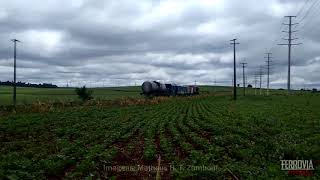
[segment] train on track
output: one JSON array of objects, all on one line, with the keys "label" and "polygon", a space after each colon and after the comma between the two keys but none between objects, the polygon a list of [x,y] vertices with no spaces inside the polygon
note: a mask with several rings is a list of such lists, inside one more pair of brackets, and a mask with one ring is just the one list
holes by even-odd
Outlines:
[{"label": "train on track", "polygon": [[174,84],[165,84],[155,81],[145,81],[142,85],[142,94],[149,97],[156,96],[188,96],[195,95],[199,94],[199,87],[194,85],[182,86],[181,86]]}]

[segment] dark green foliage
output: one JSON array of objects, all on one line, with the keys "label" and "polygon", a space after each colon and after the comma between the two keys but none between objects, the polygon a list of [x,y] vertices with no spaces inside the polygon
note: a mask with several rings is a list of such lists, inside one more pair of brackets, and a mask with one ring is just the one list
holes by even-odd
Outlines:
[{"label": "dark green foliage", "polygon": [[92,95],[93,91],[88,89],[84,86],[80,88],[76,88],[75,91],[79,98],[83,101],[87,101],[93,98]]},{"label": "dark green foliage", "polygon": [[315,89],[314,87],[312,90],[313,93],[316,93],[317,91],[316,87]]},{"label": "dark green foliage", "polygon": [[[162,166],[172,164],[178,169],[170,174],[172,178],[183,179],[232,179],[234,175],[239,179],[289,179],[287,171],[280,170],[280,159],[308,159],[317,160],[320,156],[320,110],[320,98],[318,94],[309,93],[295,96],[251,96],[241,97],[235,102],[226,96],[216,96],[184,98],[172,98],[158,104],[139,105],[135,106],[102,108],[94,107],[80,107],[66,108],[55,112],[14,114],[0,117],[0,179],[85,179],[104,179],[102,175],[121,179],[117,173],[103,172],[103,167],[111,165],[153,165],[157,164],[157,157],[161,154]],[[215,171],[191,170],[187,168],[200,166],[216,167]],[[316,166],[314,179],[319,178],[320,166]],[[144,173],[145,177],[154,178],[155,174]],[[132,174],[131,179],[142,179]],[[181,171],[180,166],[185,167]]]}]

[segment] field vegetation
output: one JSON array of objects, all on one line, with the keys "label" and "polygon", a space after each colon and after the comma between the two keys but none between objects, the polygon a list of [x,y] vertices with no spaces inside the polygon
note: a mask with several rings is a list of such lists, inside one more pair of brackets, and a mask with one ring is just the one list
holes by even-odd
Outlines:
[{"label": "field vegetation", "polygon": [[[77,94],[75,91],[76,88],[35,88],[17,87],[17,105],[27,105],[41,102],[42,103],[47,103],[62,102],[66,103],[73,102],[77,102],[79,99]],[[115,87],[93,88],[88,88],[92,93],[93,98],[96,100],[111,100],[129,98],[144,98],[140,95],[141,91],[141,86],[124,86],[122,87]],[[232,87],[216,86],[200,86],[200,94],[213,94],[231,95],[232,91]],[[13,88],[9,86],[0,86],[0,106],[5,106],[12,105],[12,96]],[[286,91],[272,90],[271,91],[272,94],[286,94]],[[248,93],[252,95],[254,94],[254,89],[247,89]],[[238,88],[239,95],[242,95],[242,88]],[[267,91],[263,88],[263,95]],[[299,90],[295,93],[301,93]],[[258,95],[260,90],[257,90]]]},{"label": "field vegetation", "polygon": [[[41,102],[52,102],[56,101],[61,102],[61,101],[66,102],[76,101],[79,100],[74,88],[33,88],[17,87],[17,103],[21,105],[25,104],[29,104]],[[123,98],[134,98],[141,97],[139,93],[141,92],[141,87],[135,86],[130,87],[120,87],[98,88],[90,88],[93,92],[93,97],[97,100],[109,100]],[[8,86],[0,86],[0,105],[12,105],[12,91],[13,93],[12,87]]]},{"label": "field vegetation", "polygon": [[[52,108],[42,112],[20,112],[6,114],[0,117],[0,179],[6,178],[13,179],[35,179],[48,178],[52,179],[71,178],[96,178],[117,177],[121,179],[135,179],[139,177],[154,179],[158,171],[162,180],[170,177],[179,178],[194,178],[207,177],[207,179],[228,178],[273,178],[288,177],[287,172],[280,170],[280,159],[320,159],[320,94],[297,94],[290,96],[281,95],[265,96],[240,96],[237,102],[232,101],[228,91],[221,90],[213,93],[204,93],[200,96],[188,97],[122,100],[115,105],[104,103],[90,105],[72,106],[64,108]],[[109,170],[113,166],[149,166],[158,167],[160,161],[161,170],[148,169],[136,171]],[[320,178],[320,165],[316,166],[314,178]],[[211,87],[204,87],[205,91],[209,92]],[[60,90],[66,94],[69,90]]]}]

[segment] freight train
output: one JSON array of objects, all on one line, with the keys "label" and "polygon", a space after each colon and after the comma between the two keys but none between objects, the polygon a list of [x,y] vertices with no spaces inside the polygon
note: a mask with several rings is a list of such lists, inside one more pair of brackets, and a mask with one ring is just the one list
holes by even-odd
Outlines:
[{"label": "freight train", "polygon": [[142,94],[146,96],[186,96],[195,95],[199,94],[199,87],[193,85],[185,86],[179,86],[175,84],[165,84],[155,81],[145,81],[142,85]]}]

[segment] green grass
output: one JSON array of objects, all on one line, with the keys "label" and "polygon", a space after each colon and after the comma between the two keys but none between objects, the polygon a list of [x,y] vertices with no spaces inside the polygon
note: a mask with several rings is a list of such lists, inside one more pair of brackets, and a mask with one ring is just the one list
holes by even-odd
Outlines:
[{"label": "green grass", "polygon": [[[32,179],[55,178],[74,178],[114,176],[124,179],[128,176],[132,178],[155,176],[156,172],[148,172],[143,174],[106,171],[104,167],[112,165],[157,165],[157,155],[161,155],[162,166],[173,165],[177,167],[203,166],[218,167],[213,171],[178,170],[169,172],[168,176],[179,178],[191,177],[198,179],[205,176],[209,179],[218,179],[232,177],[231,173],[241,179],[252,179],[288,178],[287,172],[280,170],[280,159],[305,159],[320,160],[320,94],[298,94],[290,96],[240,96],[236,102],[231,100],[231,96],[209,96],[186,98],[171,98],[161,103],[152,105],[139,105],[124,107],[78,107],[62,109],[53,112],[12,114],[4,117],[0,117],[0,179],[7,178]],[[320,165],[316,165],[315,178],[320,178]]]},{"label": "green grass", "polygon": [[[17,104],[30,104],[39,101],[43,102],[52,101],[70,101],[79,100],[75,92],[74,88],[29,88],[17,87]],[[113,99],[129,97],[134,98],[141,97],[140,92],[140,87],[136,86],[137,87],[122,87],[100,88],[93,88],[93,97],[96,99]],[[0,86],[0,105],[8,105],[12,104],[12,87],[6,86]]]},{"label": "green grass", "polygon": [[[52,88],[54,89],[46,88],[29,88],[17,87],[17,104],[31,104],[38,101],[44,102],[53,101],[72,101],[79,100],[75,92],[74,88]],[[92,88],[93,92],[93,96],[95,99],[110,100],[122,98],[141,98],[141,86],[129,86],[127,87],[119,87],[97,88]],[[203,94],[212,93],[232,94],[232,87],[216,86],[200,86],[200,93]],[[0,105],[12,105],[12,87],[6,86],[0,86]],[[286,94],[285,90],[282,91],[278,90],[270,90],[270,93],[275,95],[278,94]],[[254,95],[254,89],[247,89],[247,94]],[[238,87],[238,95],[242,96],[243,89]],[[263,89],[263,94],[265,94],[267,90]],[[258,95],[260,90],[257,90]]]},{"label": "green grass", "polygon": [[[43,102],[54,101],[71,101],[78,100],[77,96],[74,88],[31,88],[17,87],[17,104],[30,104],[39,101]],[[96,99],[109,100],[123,98],[141,98],[141,86],[130,86],[128,87],[119,87],[97,88],[90,88],[93,92],[93,97]],[[12,104],[12,87],[6,86],[0,86],[0,105],[8,105]],[[223,92],[226,91],[231,92],[229,87],[213,87],[207,86],[201,87],[202,93],[206,93],[215,91],[219,91]]]}]

